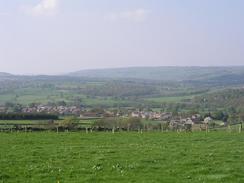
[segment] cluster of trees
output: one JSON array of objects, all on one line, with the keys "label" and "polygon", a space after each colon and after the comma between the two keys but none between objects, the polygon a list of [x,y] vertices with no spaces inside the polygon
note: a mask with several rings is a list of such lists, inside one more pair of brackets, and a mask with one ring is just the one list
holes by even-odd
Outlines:
[{"label": "cluster of trees", "polygon": [[57,120],[60,118],[56,115],[50,114],[34,113],[27,113],[29,114],[25,113],[1,113],[0,116],[0,120]]},{"label": "cluster of trees", "polygon": [[61,128],[71,130],[75,129],[79,123],[79,119],[75,117],[68,117],[63,120],[59,122],[58,127]]}]

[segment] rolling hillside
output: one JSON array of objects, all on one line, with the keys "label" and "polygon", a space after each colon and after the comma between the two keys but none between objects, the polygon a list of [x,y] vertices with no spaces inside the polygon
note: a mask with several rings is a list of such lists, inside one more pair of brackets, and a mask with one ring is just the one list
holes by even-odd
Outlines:
[{"label": "rolling hillside", "polygon": [[0,77],[13,76],[11,74],[3,72],[0,72]]},{"label": "rolling hillside", "polygon": [[81,77],[102,78],[110,78],[123,79],[127,78],[144,79],[156,80],[169,81],[179,81],[194,80],[192,81],[201,80],[208,80],[210,79],[217,80],[233,78],[237,80],[244,77],[244,65],[239,67],[142,67],[122,68],[108,69],[86,70],[80,71],[68,74],[71,76]]}]

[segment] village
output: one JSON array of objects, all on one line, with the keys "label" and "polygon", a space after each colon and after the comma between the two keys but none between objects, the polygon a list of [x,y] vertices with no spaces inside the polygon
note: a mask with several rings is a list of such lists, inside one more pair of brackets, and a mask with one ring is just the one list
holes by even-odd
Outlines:
[{"label": "village", "polygon": [[[202,128],[206,129],[206,126],[212,124],[213,120],[210,116],[202,116],[199,114],[184,115],[184,117],[180,115],[175,115],[171,112],[161,112],[149,110],[129,109],[113,110],[97,108],[93,109],[88,109],[76,106],[65,106],[59,105],[61,106],[41,105],[36,105],[32,106],[20,107],[18,113],[29,114],[54,114],[58,116],[74,116],[81,119],[93,119],[120,118],[137,118],[143,121],[150,121],[151,124],[155,124],[162,123],[167,124],[167,128],[174,130],[183,129],[191,129],[197,126],[197,128]],[[2,106],[0,108],[0,113],[11,113],[12,111],[8,107]],[[222,125],[226,125],[223,122]]]}]

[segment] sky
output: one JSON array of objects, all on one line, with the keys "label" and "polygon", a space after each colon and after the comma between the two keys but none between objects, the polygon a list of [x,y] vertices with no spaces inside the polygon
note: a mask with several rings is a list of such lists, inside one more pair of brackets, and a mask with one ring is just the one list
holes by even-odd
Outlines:
[{"label": "sky", "polygon": [[58,74],[87,69],[145,66],[215,66],[244,65],[244,0],[238,0],[115,0],[18,0],[0,0],[0,72],[7,72],[15,74]]}]

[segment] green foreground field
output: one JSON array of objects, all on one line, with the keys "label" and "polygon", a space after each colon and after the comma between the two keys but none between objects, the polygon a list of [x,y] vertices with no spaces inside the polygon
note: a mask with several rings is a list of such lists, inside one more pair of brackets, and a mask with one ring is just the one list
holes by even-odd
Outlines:
[{"label": "green foreground field", "polygon": [[206,133],[202,132],[188,133],[145,133],[141,134],[137,133],[92,133],[88,134],[82,133],[58,133],[47,132],[43,133],[0,133],[0,183],[17,182],[48,182],[52,183],[57,182],[61,183],[70,182],[143,182],[224,182],[231,183],[244,182],[244,134],[221,132],[214,132]]}]

